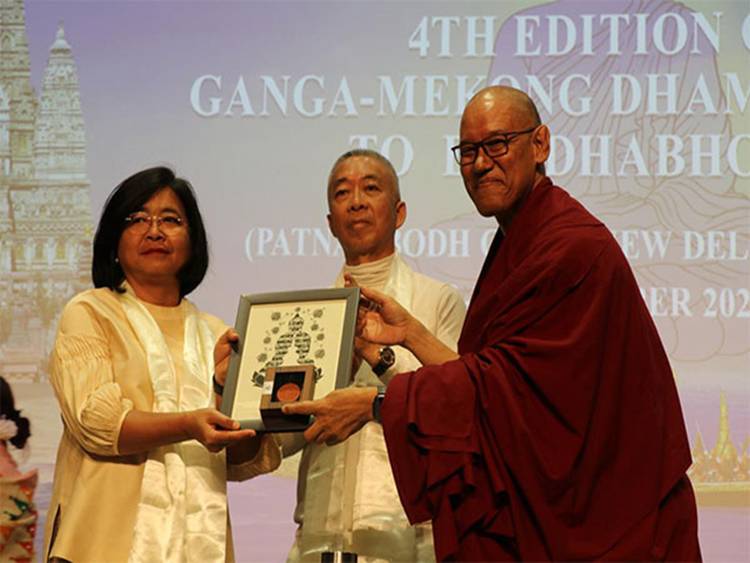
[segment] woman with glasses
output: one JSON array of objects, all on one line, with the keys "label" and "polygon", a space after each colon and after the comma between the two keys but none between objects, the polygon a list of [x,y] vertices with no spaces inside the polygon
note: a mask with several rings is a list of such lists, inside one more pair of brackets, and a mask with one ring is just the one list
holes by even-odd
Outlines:
[{"label": "woman with glasses", "polygon": [[95,236],[92,271],[94,288],[75,296],[64,309],[51,359],[50,377],[61,408],[64,430],[59,447],[45,537],[45,559],[69,561],[224,561],[232,558],[226,498],[226,478],[241,480],[276,468],[281,461],[279,449],[272,438],[257,438],[252,430],[239,430],[237,423],[211,407],[218,401],[212,386],[212,373],[224,380],[232,335],[219,319],[201,312],[184,297],[200,284],[209,265],[205,228],[190,184],[161,166],[139,172],[122,182],[107,199]]}]

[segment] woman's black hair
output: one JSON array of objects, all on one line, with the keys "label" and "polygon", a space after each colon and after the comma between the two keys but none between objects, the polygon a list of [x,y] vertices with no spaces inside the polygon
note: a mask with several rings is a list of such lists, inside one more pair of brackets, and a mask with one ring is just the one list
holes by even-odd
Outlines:
[{"label": "woman's black hair", "polygon": [[12,421],[17,425],[17,432],[15,436],[8,441],[17,448],[23,448],[30,435],[30,423],[28,418],[20,416],[20,411],[15,409],[13,393],[9,385],[4,378],[0,375],[0,416]]},{"label": "woman's black hair", "polygon": [[177,177],[173,171],[166,167],[155,167],[138,172],[125,180],[115,188],[108,198],[101,215],[93,243],[92,278],[95,287],[107,287],[114,291],[123,292],[121,286],[125,278],[124,273],[118,260],[118,245],[126,224],[125,220],[129,215],[142,209],[143,205],[158,192],[167,187],[173,190],[181,202],[186,214],[191,249],[189,258],[178,274],[181,298],[190,293],[201,283],[207,270],[209,260],[207,239],[204,225],[192,187],[188,181]]}]

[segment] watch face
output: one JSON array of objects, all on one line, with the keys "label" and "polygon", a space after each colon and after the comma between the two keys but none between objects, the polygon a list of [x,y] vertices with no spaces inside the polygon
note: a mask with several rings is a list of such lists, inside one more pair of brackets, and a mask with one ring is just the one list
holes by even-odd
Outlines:
[{"label": "watch face", "polygon": [[395,353],[391,347],[385,347],[380,350],[380,362],[385,364],[389,366],[393,365],[395,362]]},{"label": "watch face", "polygon": [[395,362],[395,353],[391,347],[385,346],[379,350],[379,360],[372,368],[374,373],[379,376],[383,375]]}]

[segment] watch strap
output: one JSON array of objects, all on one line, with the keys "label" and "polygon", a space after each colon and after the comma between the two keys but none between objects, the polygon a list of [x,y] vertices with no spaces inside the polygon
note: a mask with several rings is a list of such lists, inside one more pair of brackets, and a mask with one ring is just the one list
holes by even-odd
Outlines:
[{"label": "watch strap", "polygon": [[381,410],[382,404],[385,398],[385,391],[379,391],[374,398],[372,404],[372,414],[373,418],[376,422],[381,423]]}]

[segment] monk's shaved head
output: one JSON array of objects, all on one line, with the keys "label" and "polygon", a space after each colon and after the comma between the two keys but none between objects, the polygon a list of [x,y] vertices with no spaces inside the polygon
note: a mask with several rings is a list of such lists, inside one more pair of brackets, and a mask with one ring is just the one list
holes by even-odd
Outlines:
[{"label": "monk's shaved head", "polygon": [[540,125],[542,122],[535,104],[525,92],[508,86],[490,86],[481,90],[470,99],[464,111],[461,122],[462,126],[467,116],[476,112],[491,111],[495,108],[500,107],[511,108],[517,119],[518,127],[530,127]]},{"label": "monk's shaved head", "polygon": [[495,216],[503,229],[507,228],[519,207],[533,187],[545,176],[544,163],[549,155],[549,129],[542,123],[536,106],[527,94],[517,89],[505,86],[492,86],[481,90],[468,102],[461,119],[459,152],[461,172],[467,191],[482,216]]}]

